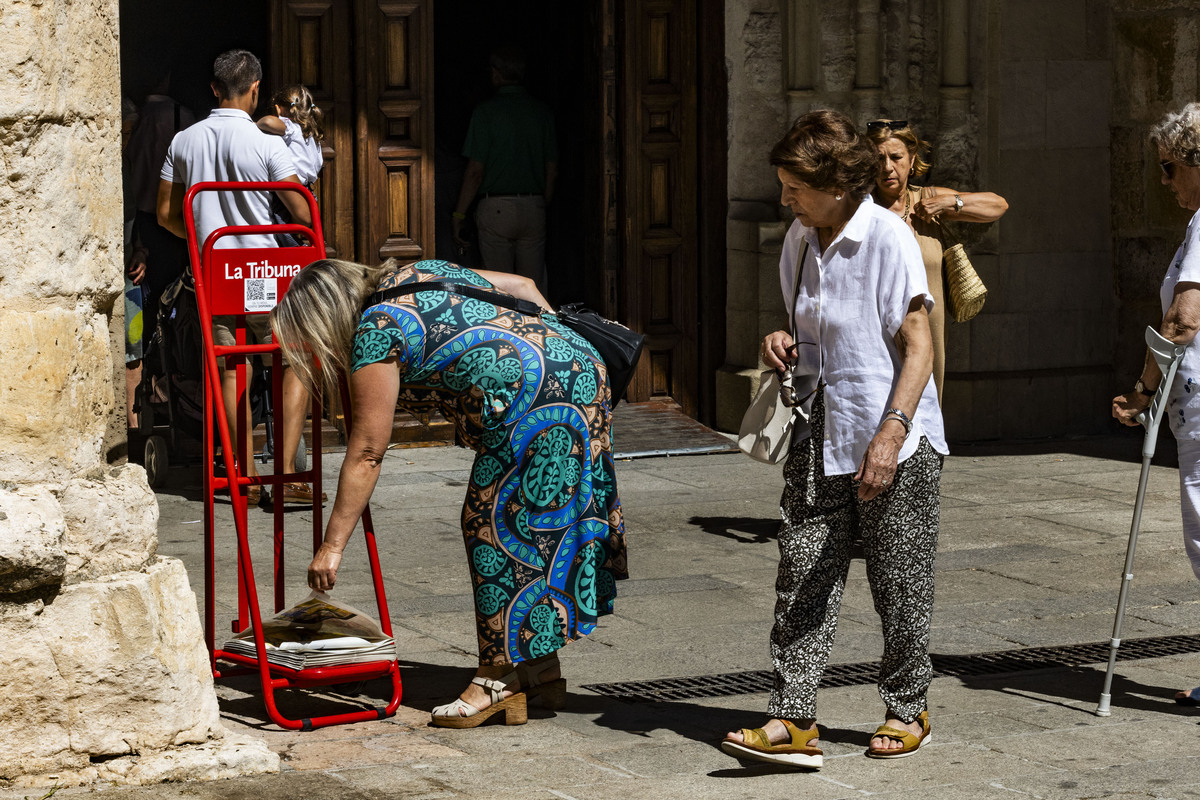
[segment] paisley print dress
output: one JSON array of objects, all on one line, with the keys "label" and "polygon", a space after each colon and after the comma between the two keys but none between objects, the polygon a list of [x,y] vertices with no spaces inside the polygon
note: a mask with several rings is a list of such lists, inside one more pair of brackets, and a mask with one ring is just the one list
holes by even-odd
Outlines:
[{"label": "paisley print dress", "polygon": [[[611,613],[618,580],[627,577],[622,513],[617,491],[610,436],[610,396],[603,363],[588,341],[550,317],[531,317],[475,299],[431,289],[367,308],[355,336],[352,369],[395,357],[400,373],[399,406],[416,414],[437,410],[455,425],[457,443],[477,451],[462,512],[462,527],[474,594],[481,665],[516,663],[546,655],[593,630],[600,615]],[[491,284],[474,272],[443,261],[422,261],[393,272],[380,283],[381,290],[412,282],[448,279],[492,290]]]}]

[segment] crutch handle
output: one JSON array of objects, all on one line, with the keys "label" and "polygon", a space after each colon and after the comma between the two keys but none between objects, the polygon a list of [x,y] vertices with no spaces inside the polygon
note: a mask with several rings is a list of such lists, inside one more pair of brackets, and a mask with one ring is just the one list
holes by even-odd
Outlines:
[{"label": "crutch handle", "polygon": [[1186,345],[1180,345],[1167,339],[1151,326],[1146,326],[1145,341],[1163,377],[1147,409],[1137,415],[1135,419],[1146,428],[1146,435],[1143,451],[1143,457],[1153,457],[1158,431],[1166,409],[1168,395],[1180,361],[1186,350]]}]

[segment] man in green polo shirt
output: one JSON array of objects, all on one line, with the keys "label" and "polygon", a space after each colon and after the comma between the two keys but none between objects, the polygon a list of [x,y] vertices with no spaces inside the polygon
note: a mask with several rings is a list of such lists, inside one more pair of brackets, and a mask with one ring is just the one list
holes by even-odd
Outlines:
[{"label": "man in green polo shirt", "polygon": [[452,224],[454,237],[460,246],[467,246],[461,235],[461,226],[472,201],[480,196],[475,216],[484,268],[515,273],[534,279],[540,291],[546,293],[545,244],[545,207],[552,197],[557,170],[557,148],[553,114],[547,105],[529,94],[522,85],[526,64],[523,53],[515,47],[498,47],[490,56],[491,77],[496,93],[474,110],[464,146],[464,154],[469,160]]}]

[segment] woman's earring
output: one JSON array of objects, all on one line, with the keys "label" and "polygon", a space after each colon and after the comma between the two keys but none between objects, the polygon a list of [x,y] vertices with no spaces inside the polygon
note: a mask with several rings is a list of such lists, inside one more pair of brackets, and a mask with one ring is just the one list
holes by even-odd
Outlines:
[{"label": "woman's earring", "polygon": [[835,195],[835,200],[840,202],[843,196],[842,194],[839,194]]}]

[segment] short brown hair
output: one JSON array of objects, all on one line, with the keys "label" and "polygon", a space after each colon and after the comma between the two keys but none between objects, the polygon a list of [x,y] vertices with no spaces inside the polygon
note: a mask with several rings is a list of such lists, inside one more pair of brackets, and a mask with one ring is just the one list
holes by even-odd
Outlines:
[{"label": "short brown hair", "polygon": [[856,128],[848,116],[834,110],[818,110],[808,112],[797,119],[788,132],[771,150],[770,163],[791,173],[815,190],[828,192],[845,192],[860,200],[869,193],[878,176],[878,152]]},{"label": "short brown hair", "polygon": [[930,153],[930,142],[920,139],[915,129],[906,123],[901,127],[893,128],[889,125],[876,126],[876,123],[891,123],[895,120],[882,119],[868,124],[867,136],[877,148],[890,138],[896,138],[904,144],[912,159],[912,165],[910,171],[910,177],[920,177],[926,174],[931,166],[931,162],[926,158]]}]

